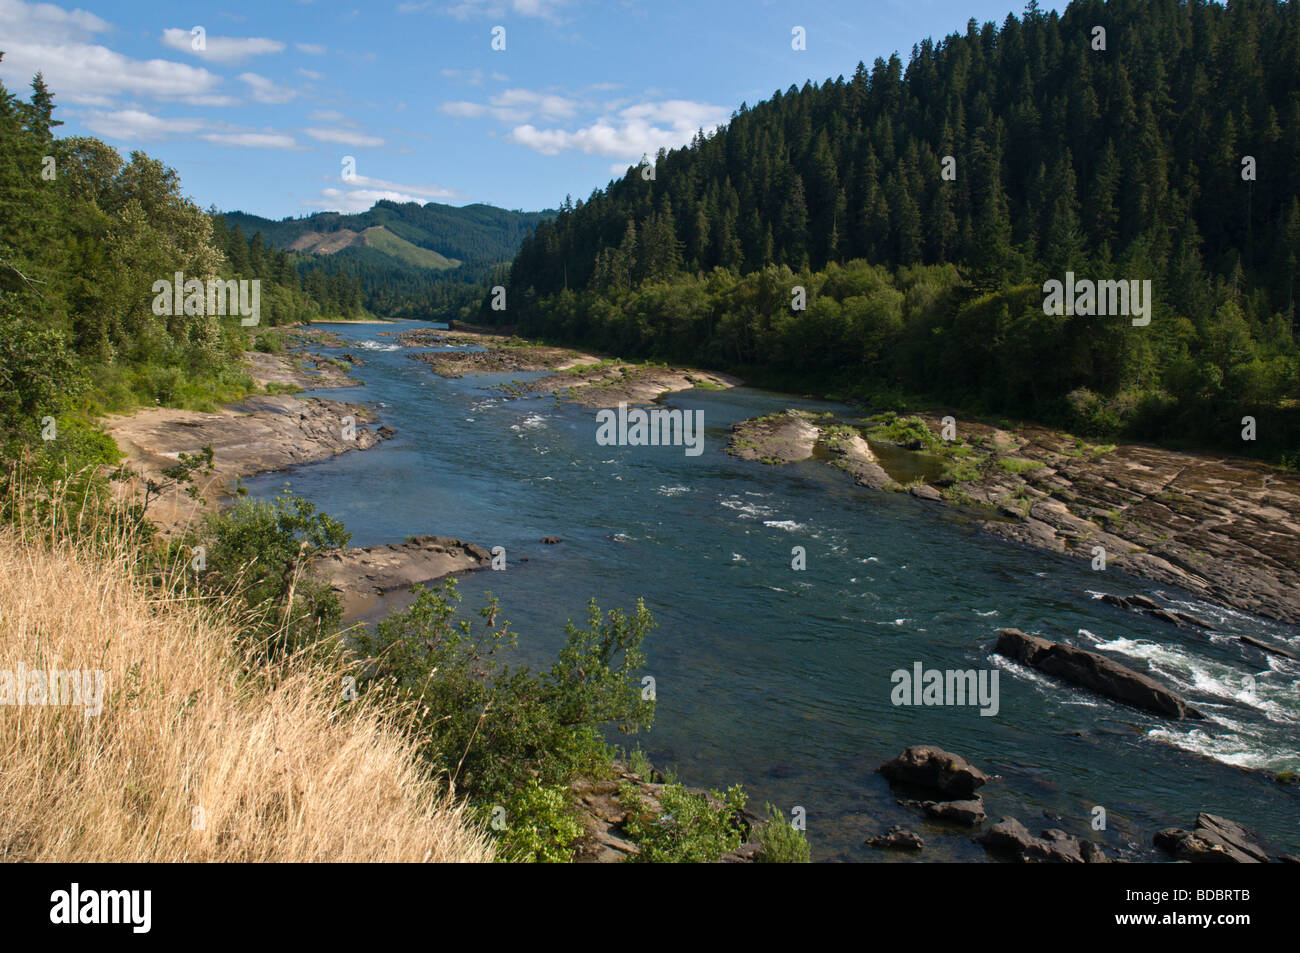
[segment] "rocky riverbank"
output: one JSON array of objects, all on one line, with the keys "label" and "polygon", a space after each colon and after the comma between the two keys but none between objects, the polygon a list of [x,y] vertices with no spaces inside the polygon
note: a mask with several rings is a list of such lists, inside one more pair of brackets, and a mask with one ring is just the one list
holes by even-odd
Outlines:
[{"label": "rocky riverbank", "polygon": [[311,564],[318,575],[335,590],[343,603],[345,619],[352,619],[364,614],[376,605],[383,594],[429,582],[453,573],[476,570],[490,565],[491,555],[483,547],[454,538],[431,535],[417,535],[401,543],[335,550],[318,556]]},{"label": "rocky riverbank", "polygon": [[[376,418],[373,410],[362,404],[280,395],[259,395],[210,414],[162,407],[105,419],[105,427],[123,452],[125,465],[134,475],[120,485],[122,494],[144,499],[150,483],[148,516],[164,535],[172,535],[197,524],[208,507],[227,499],[237,479],[321,460],[350,450],[369,450],[388,435],[387,428],[371,429],[365,426]],[[176,466],[182,453],[198,456],[206,446],[213,449],[212,465],[192,472],[192,483],[181,483],[168,478],[162,470]],[[192,486],[197,491],[198,499],[187,492]]]},{"label": "rocky riverbank", "polygon": [[[978,789],[995,779],[963,757],[930,744],[910,747],[879,767],[901,804],[925,814],[940,837],[971,837],[984,848],[991,859],[1036,863],[1101,863],[1129,858],[1109,858],[1103,848],[1086,835],[1075,835],[1059,827],[1045,829],[1035,836],[1018,818],[1006,816],[985,828],[987,817]],[[1171,860],[1198,863],[1241,863],[1300,862],[1299,857],[1262,846],[1254,834],[1240,824],[1212,814],[1200,813],[1192,830],[1166,828],[1153,835],[1151,846],[1167,852]],[[920,853],[926,849],[926,840],[919,834],[899,824],[866,841],[876,850]]]},{"label": "rocky riverbank", "polygon": [[[148,516],[165,536],[174,535],[196,525],[210,508],[226,504],[237,479],[325,459],[352,450],[368,450],[394,433],[387,427],[369,428],[378,415],[364,404],[272,393],[252,396],[234,406],[210,413],[158,408],[107,418],[106,427],[125,455],[124,465],[135,475],[119,485],[122,495],[148,500]],[[317,572],[339,593],[347,618],[355,618],[374,606],[382,595],[458,572],[481,568],[490,562],[490,553],[475,544],[426,534],[398,544],[339,550],[321,555],[313,562]],[[305,388],[358,386],[337,360],[301,352],[289,356],[247,351],[249,372],[262,387]],[[195,469],[188,484],[168,477],[163,471],[176,465],[183,455],[200,455],[206,446],[213,450],[211,465]]]},{"label": "rocky riverbank", "polygon": [[547,371],[554,372],[532,383],[508,385],[505,389],[514,394],[556,393],[558,398],[592,408],[616,407],[619,403],[648,404],[670,393],[698,388],[719,390],[739,385],[741,380],[732,376],[688,368],[636,364],[571,349],[538,344],[510,336],[478,331],[450,331],[419,329],[405,332],[380,332],[406,347],[452,346],[473,348],[477,350],[425,352],[409,355],[413,359],[429,365],[438,375],[454,379],[470,373],[517,373]]},{"label": "rocky riverbank", "polygon": [[[729,451],[740,457],[779,465],[818,456],[848,471],[862,486],[908,491],[923,499],[968,508],[985,531],[1016,542],[1093,561],[1104,555],[1105,566],[1182,589],[1203,600],[1285,622],[1300,623],[1300,476],[1244,459],[1204,456],[1143,445],[1095,446],[1058,431],[1029,424],[1010,431],[975,422],[952,422],[946,436],[942,417],[918,414],[910,428],[922,427],[917,437],[894,421],[859,421],[849,426],[794,410],[736,424]],[[916,457],[915,471],[930,468],[940,474],[929,481],[892,477],[873,446]]]}]

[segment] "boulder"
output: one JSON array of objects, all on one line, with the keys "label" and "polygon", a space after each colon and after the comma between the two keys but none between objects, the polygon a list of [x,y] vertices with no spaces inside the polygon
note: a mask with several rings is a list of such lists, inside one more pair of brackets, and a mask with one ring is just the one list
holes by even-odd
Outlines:
[{"label": "boulder", "polygon": [[917,484],[910,488],[911,495],[919,499],[938,502],[942,500],[942,494],[932,486],[925,484]]},{"label": "boulder", "polygon": [[1155,846],[1173,854],[1177,859],[1195,863],[1269,863],[1267,852],[1252,840],[1251,835],[1239,824],[1226,818],[1202,812],[1197,817],[1194,829],[1190,831],[1174,828],[1165,829],[1157,833],[1153,839]]},{"label": "boulder", "polygon": [[1036,840],[1016,818],[1005,817],[994,825],[976,839],[989,851],[1021,857],[1025,854],[1026,850],[1034,844]]},{"label": "boulder", "polygon": [[1041,837],[1035,837],[1015,818],[1006,817],[976,838],[989,852],[1013,857],[1024,862],[1092,863],[1104,862],[1106,858],[1101,848],[1089,841],[1083,841],[1059,829],[1046,829]]},{"label": "boulder", "polygon": [[1293,660],[1300,661],[1300,656],[1287,649],[1271,645],[1247,635],[1238,635],[1237,639],[1246,644],[1254,647],[1266,653],[1273,654],[1285,658]]},{"label": "boulder", "polygon": [[975,827],[984,822],[987,818],[981,798],[977,796],[972,799],[951,801],[926,801],[920,805],[927,815],[936,820],[945,821],[971,827]]},{"label": "boulder", "polygon": [[1008,628],[1000,630],[996,648],[997,653],[1050,675],[1139,709],[1174,718],[1198,718],[1203,717],[1176,693],[1149,677],[1097,653],[1027,634],[1017,629]]},{"label": "boulder", "polygon": [[881,766],[879,770],[890,781],[938,792],[958,800],[971,798],[977,788],[987,783],[988,776],[962,757],[934,746],[921,745],[907,748],[902,754]]},{"label": "boulder", "polygon": [[868,846],[880,849],[910,851],[920,851],[924,845],[924,841],[918,834],[893,825],[885,834],[876,836],[865,842]]}]

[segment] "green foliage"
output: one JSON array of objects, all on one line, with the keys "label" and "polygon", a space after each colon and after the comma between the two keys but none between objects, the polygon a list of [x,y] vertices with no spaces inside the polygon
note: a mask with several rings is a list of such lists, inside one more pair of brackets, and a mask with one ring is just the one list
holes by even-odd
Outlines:
[{"label": "green foliage", "polygon": [[582,774],[607,774],[612,752],[600,734],[611,727],[631,733],[651,723],[654,702],[644,699],[632,673],[645,661],[640,646],[654,622],[641,602],[632,616],[615,609],[604,616],[592,600],[587,629],[566,625],[566,642],[550,671],[541,673],[509,668],[503,660],[516,639],[506,622],[497,620],[498,606],[494,598],[481,611],[479,625],[457,617],[458,593],[453,579],[434,589],[416,588],[413,604],[356,637],[357,650],[367,661],[367,690],[383,692],[412,712],[413,730],[425,754],[448,778],[456,790],[478,804],[504,804],[532,777],[545,787],[565,787]]},{"label": "green foliage", "polygon": [[708,794],[689,792],[679,784],[666,784],[659,794],[664,813],[657,815],[651,813],[633,785],[625,783],[620,789],[619,800],[628,813],[623,828],[640,849],[632,859],[638,862],[663,863],[713,863],[743,843],[746,826],[742,813],[747,798],[739,785],[732,786],[723,795],[713,791]]},{"label": "green foliage", "polygon": [[939,437],[933,433],[922,418],[915,416],[903,418],[890,414],[888,419],[882,421],[868,432],[869,438],[878,442],[892,444],[913,449],[938,450],[942,444]]},{"label": "green foliage", "polygon": [[223,512],[209,515],[197,542],[206,548],[206,568],[198,572],[199,584],[213,591],[235,595],[247,609],[245,632],[270,659],[312,645],[335,634],[342,616],[341,604],[331,588],[313,577],[308,565],[313,556],[333,548],[345,546],[350,536],[341,523],[316,509],[311,502],[287,489],[272,501],[251,501],[241,497]]},{"label": "green foliage", "polygon": [[1006,472],[1016,474],[1025,472],[1040,468],[1044,465],[1039,461],[1021,458],[1009,457],[998,457],[997,462],[999,467]]},{"label": "green foliage", "polygon": [[[544,786],[531,777],[505,805],[505,827],[498,842],[498,855],[501,860],[516,862],[567,863],[573,860],[575,842],[582,837],[584,830],[574,813],[567,787]],[[490,822],[492,811],[481,811]]]},{"label": "green foliage", "polygon": [[[235,211],[220,216],[223,226],[242,235],[261,235],[272,255],[300,279],[304,287],[325,288],[327,293],[344,294],[348,310],[355,305],[383,317],[418,318],[466,318],[486,289],[504,282],[499,270],[538,222],[554,217],[554,211],[518,212],[480,204],[458,207],[432,203],[401,203],[381,199],[370,211],[352,215],[322,211],[303,218],[275,220]],[[349,236],[338,234],[344,229],[362,236],[332,254],[295,253],[287,250],[313,232],[334,243]],[[348,280],[345,289],[336,275]]]},{"label": "green foliage", "polygon": [[767,823],[758,829],[758,838],[761,848],[754,857],[755,861],[765,863],[809,863],[811,859],[810,846],[804,833],[793,828],[789,820],[774,805],[768,804],[767,809],[768,816]]},{"label": "green foliage", "polygon": [[[1293,3],[1154,4],[1136,0],[1078,0],[1059,13],[1027,12],[914,47],[910,61],[879,59],[844,77],[776,93],[689,146],[657,155],[653,182],[632,169],[584,202],[565,206],[524,241],[509,272],[509,315],[493,312],[485,292],[478,319],[517,324],[523,333],[636,358],[651,357],[740,372],[757,384],[856,395],[902,392],[963,412],[1032,418],[1110,440],[1117,436],[1220,447],[1277,459],[1300,445],[1300,355],[1295,336],[1295,303],[1300,294],[1300,177],[1280,173],[1242,182],[1240,159],[1253,154],[1261,168],[1290,169],[1300,151],[1300,18]],[[1151,280],[1154,304],[1149,327],[1133,327],[1126,316],[1045,315],[1043,283],[1070,270],[1082,279]],[[1099,56],[1075,40],[1109,24],[1110,50]],[[1239,420],[1247,413],[1258,420],[1258,440],[1242,443]],[[940,175],[944,155],[958,163],[955,182]],[[806,291],[803,310],[795,310],[795,288]]]}]

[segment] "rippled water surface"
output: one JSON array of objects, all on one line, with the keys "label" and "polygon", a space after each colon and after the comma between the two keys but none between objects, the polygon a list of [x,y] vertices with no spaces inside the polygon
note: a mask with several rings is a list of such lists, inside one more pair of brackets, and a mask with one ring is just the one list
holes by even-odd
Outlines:
[{"label": "rippled water surface", "polygon": [[[721,786],[742,780],[758,805],[803,806],[816,859],[897,859],[861,846],[864,839],[897,822],[924,833],[928,846],[922,858],[979,858],[983,852],[961,830],[933,826],[897,801],[875,769],[909,744],[931,743],[956,751],[997,777],[982,790],[990,816],[1015,815],[1034,831],[1055,826],[1100,840],[1113,851],[1139,844],[1144,857],[1158,828],[1190,825],[1202,809],[1237,819],[1280,848],[1300,850],[1300,785],[1282,786],[1261,770],[1300,769],[1300,666],[1244,647],[1230,636],[1240,632],[1300,648],[1295,629],[1207,605],[1118,573],[1093,573],[1088,563],[1003,542],[978,533],[971,514],[853,485],[844,474],[816,460],[779,468],[741,461],[724,453],[731,423],[791,406],[853,414],[849,408],[746,388],[673,394],[666,405],[705,412],[705,453],[688,458],[679,447],[599,447],[594,410],[556,403],[550,395],[506,400],[492,386],[529,375],[440,378],[378,333],[392,325],[334,325],[364,365],[353,370],[366,387],[322,392],[322,396],[375,402],[398,436],[374,449],[247,482],[252,495],[271,495],[287,482],[348,525],[355,545],[384,544],[426,531],[507,548],[509,570],[463,576],[464,608],[477,608],[488,589],[498,596],[530,662],[543,666],[562,640],[564,619],[583,619],[591,595],[606,609],[644,598],[659,624],[646,645],[659,699],[655,727],[639,740],[657,764],[673,764],[686,784]],[[1096,650],[1174,686],[1209,717],[1203,722],[1168,722],[1068,688],[990,654],[998,629],[1008,625]],[[973,707],[904,707],[891,704],[891,673],[918,663],[937,669],[992,669],[999,674],[999,711],[985,718]],[[1223,634],[1184,631],[1102,604],[1104,592],[1145,594],[1216,623]],[[794,546],[806,548],[807,571],[791,569]],[[1106,831],[1089,828],[1097,806],[1106,810]]]}]

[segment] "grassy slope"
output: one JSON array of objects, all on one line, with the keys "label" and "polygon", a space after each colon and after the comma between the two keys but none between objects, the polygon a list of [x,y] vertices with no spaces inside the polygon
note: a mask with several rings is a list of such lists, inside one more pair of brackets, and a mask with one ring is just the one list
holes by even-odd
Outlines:
[{"label": "grassy slope", "polygon": [[[297,662],[271,687],[256,677],[240,675],[232,624],[216,609],[179,594],[161,594],[134,581],[131,556],[21,542],[8,530],[0,532],[0,671],[46,667],[105,670],[104,711],[95,717],[71,707],[0,705],[0,861],[482,861],[492,857],[486,838],[445,796],[446,787],[423,770],[392,716],[359,701],[337,711],[342,673],[320,662]],[[203,808],[201,829],[195,829],[195,807]]]},{"label": "grassy slope", "polygon": [[395,234],[383,226],[373,226],[362,232],[364,243],[408,264],[433,270],[448,270],[459,266],[462,262],[455,259],[450,259],[434,251],[417,246]]}]

